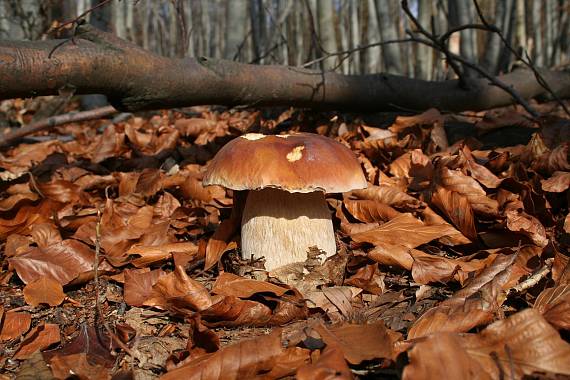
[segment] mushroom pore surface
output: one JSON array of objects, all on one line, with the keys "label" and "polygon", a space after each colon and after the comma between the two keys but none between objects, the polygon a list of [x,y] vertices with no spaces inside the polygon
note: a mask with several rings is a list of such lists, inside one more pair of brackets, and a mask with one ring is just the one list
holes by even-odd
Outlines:
[{"label": "mushroom pore surface", "polygon": [[265,257],[265,268],[269,271],[287,264],[305,261],[307,257],[308,247],[315,246],[326,253],[327,257],[334,255],[336,251],[336,245],[331,217],[323,192],[293,193],[273,188],[266,188],[261,190],[250,191],[247,198],[242,219],[242,257],[245,259]]}]

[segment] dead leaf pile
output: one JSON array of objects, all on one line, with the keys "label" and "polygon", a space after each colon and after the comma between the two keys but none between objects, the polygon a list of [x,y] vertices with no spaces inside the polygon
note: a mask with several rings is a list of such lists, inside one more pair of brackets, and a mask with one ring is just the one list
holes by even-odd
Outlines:
[{"label": "dead leaf pile", "polygon": [[[568,121],[553,115],[533,121],[516,109],[494,111],[472,123],[475,134],[448,139],[454,121],[472,122],[462,115],[443,115],[435,109],[416,115],[400,115],[382,123],[347,115],[290,109],[282,113],[197,107],[133,116],[121,122],[93,121],[59,127],[40,142],[24,142],[1,153],[0,234],[0,377],[26,373],[31,368],[50,372],[56,378],[76,377],[98,379],[143,374],[148,378],[181,379],[275,379],[294,376],[299,379],[395,378],[399,372],[403,378],[521,378],[525,376],[570,375],[570,285],[569,142],[559,137],[561,124]],[[201,184],[204,170],[216,152],[230,140],[248,132],[275,133],[316,132],[335,139],[354,150],[369,183],[368,188],[327,197],[338,236],[338,255],[322,263],[315,259],[321,252],[309,250],[307,260],[267,274],[260,263],[240,259],[240,212],[247,194]],[[505,127],[533,129],[533,137],[524,145],[499,144],[487,149],[479,140]],[[5,102],[6,118],[29,113],[25,101]],[[100,288],[92,281],[97,264]]]}]

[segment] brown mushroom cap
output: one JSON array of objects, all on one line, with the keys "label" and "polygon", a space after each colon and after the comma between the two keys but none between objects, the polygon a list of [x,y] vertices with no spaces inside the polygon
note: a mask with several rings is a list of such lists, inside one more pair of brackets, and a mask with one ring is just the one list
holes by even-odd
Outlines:
[{"label": "brown mushroom cap", "polygon": [[203,180],[204,185],[219,185],[235,190],[257,190],[265,188],[276,188],[292,192],[304,193],[319,191],[337,193],[366,188],[367,183],[359,163],[352,151],[336,141],[321,135],[306,133],[287,135],[246,134],[231,141],[222,148],[210,163]]}]

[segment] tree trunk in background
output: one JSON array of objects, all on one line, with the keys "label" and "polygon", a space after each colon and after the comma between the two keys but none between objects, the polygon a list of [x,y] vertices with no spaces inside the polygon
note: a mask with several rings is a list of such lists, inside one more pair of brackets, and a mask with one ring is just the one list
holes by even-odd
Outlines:
[{"label": "tree trunk in background", "polygon": [[117,36],[123,39],[127,39],[128,37],[127,30],[126,15],[127,1],[113,0],[112,15],[112,22],[114,31]]},{"label": "tree trunk in background", "polygon": [[[450,23],[450,27],[455,27],[468,24],[473,23],[473,18],[471,12],[471,0],[456,0],[449,2]],[[476,31],[472,29],[470,29],[459,32],[460,39],[459,54],[473,63],[477,63],[478,59],[476,47]],[[476,74],[464,66],[463,71],[464,75],[472,77],[476,75]]]},{"label": "tree trunk in background", "polygon": [[231,60],[239,60],[244,57],[244,52],[240,50],[240,48],[244,40],[247,16],[247,11],[246,9],[247,5],[246,0],[234,0],[227,2],[225,41],[224,58]]},{"label": "tree trunk in background", "polygon": [[[317,1],[317,19],[318,31],[320,38],[320,44],[323,51],[319,52],[320,57],[337,51],[337,46],[335,34],[334,20],[333,5],[333,1]],[[332,57],[322,61],[322,70],[330,70],[334,68],[337,61],[337,57]]]},{"label": "tree trunk in background", "polygon": [[[483,66],[487,69],[489,73],[494,74],[498,73],[501,55],[502,45],[500,38],[496,33],[488,33],[487,43],[485,47],[485,54],[483,58]],[[500,28],[504,36],[508,36],[513,5],[513,0],[497,0],[495,3],[495,16],[494,25]]]},{"label": "tree trunk in background", "polygon": [[555,3],[557,0],[544,0],[545,10],[545,44],[544,48],[545,54],[545,61],[546,65],[551,65],[554,57],[553,56],[555,35],[556,35],[558,31],[557,22],[557,15],[553,12],[555,12],[557,7]]},{"label": "tree trunk in background", "polygon": [[[437,0],[436,6],[434,27],[434,31],[438,36],[445,32],[448,28],[448,20],[446,16],[448,11],[447,3],[443,0]],[[443,54],[439,52],[435,52],[436,57],[436,61],[434,67],[434,73],[432,78],[436,80],[443,80],[447,78],[449,74],[447,63],[445,62]]]},{"label": "tree trunk in background", "polygon": [[519,47],[523,49],[528,50],[527,36],[526,31],[526,12],[525,1],[515,1],[516,11],[516,39],[517,43],[516,47]]},{"label": "tree trunk in background", "polygon": [[[427,80],[431,80],[433,60],[433,50],[429,47],[422,44],[416,44],[416,55],[415,78]],[[431,30],[432,4],[432,0],[418,0],[418,20],[422,26],[424,26],[427,30]]]},{"label": "tree trunk in background", "polygon": [[556,63],[565,62],[569,61],[570,41],[570,1],[568,1],[562,5],[561,14],[561,25],[558,40],[557,47],[560,53],[557,57]]},{"label": "tree trunk in background", "polygon": [[[394,2],[382,0],[376,0],[376,9],[378,22],[382,41],[396,40],[398,37],[397,25],[399,20],[398,13],[391,10],[391,6]],[[383,59],[386,73],[400,74],[403,72],[402,67],[402,61],[400,47],[398,44],[388,44],[383,46]]]},{"label": "tree trunk in background", "polygon": [[531,1],[532,7],[531,17],[531,21],[533,33],[533,59],[535,64],[540,67],[544,66],[545,61],[544,56],[542,36],[542,26],[541,19],[543,3],[542,1]]},{"label": "tree trunk in background", "polygon": [[[376,8],[374,0],[367,0],[365,4],[367,8],[367,42],[368,44],[380,42],[380,34],[378,26],[378,21],[376,15]],[[366,71],[363,73],[371,73],[379,71],[380,67],[381,51],[381,47],[377,46],[364,50],[367,64]]]},{"label": "tree trunk in background", "polygon": [[[354,49],[359,47],[361,43],[360,28],[360,19],[359,15],[360,1],[350,0],[349,4],[350,26],[349,30],[350,32],[350,49]],[[361,60],[362,52],[358,51],[354,54],[353,54],[350,60],[350,69],[349,73],[354,74],[362,72],[361,67]]]},{"label": "tree trunk in background", "polygon": [[[508,24],[504,26],[503,33],[506,40],[512,47],[514,44],[514,39],[516,24],[516,9],[515,4],[516,0],[512,0],[512,4],[507,2],[507,5],[510,5],[510,9],[507,9],[508,15]],[[501,72],[508,72],[512,56],[512,53],[501,42],[501,52],[499,60],[498,71]]]}]

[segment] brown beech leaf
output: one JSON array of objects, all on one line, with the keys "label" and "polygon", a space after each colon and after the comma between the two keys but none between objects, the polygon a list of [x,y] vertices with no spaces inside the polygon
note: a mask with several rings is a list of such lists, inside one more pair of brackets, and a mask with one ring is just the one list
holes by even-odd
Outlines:
[{"label": "brown beech leaf", "polygon": [[344,323],[338,326],[327,327],[320,325],[315,328],[327,346],[335,346],[339,347],[345,358],[349,363],[355,365],[367,360],[384,359],[395,359],[394,350],[394,343],[402,338],[401,334],[390,330],[386,328],[383,321],[377,321],[369,324],[358,324]]},{"label": "brown beech leaf", "polygon": [[542,313],[545,319],[555,327],[558,329],[570,330],[570,283],[566,283],[553,288],[545,289],[538,297],[533,307]]},{"label": "brown beech leaf", "polygon": [[16,257],[7,260],[13,266],[24,283],[28,283],[45,276],[53,279],[63,285],[70,283],[80,275],[93,270],[94,256],[94,252],[86,245],[78,241],[69,239],[56,244],[52,244],[44,249],[40,248],[33,248],[29,251]]},{"label": "brown beech leaf", "polygon": [[451,170],[447,167],[441,166],[438,171],[439,177],[439,184],[447,189],[447,190],[456,192],[466,197],[474,212],[479,215],[491,217],[495,217],[498,216],[498,202],[487,197],[485,192],[476,180],[471,177],[465,175],[457,170]]},{"label": "brown beech leaf", "polygon": [[20,345],[14,356],[14,359],[22,360],[28,358],[37,351],[45,349],[52,345],[52,344],[60,342],[60,333],[59,326],[55,324],[48,324],[42,323],[28,333]]},{"label": "brown beech leaf", "polygon": [[569,152],[570,147],[570,143],[566,142],[556,147],[556,148],[551,151],[547,152],[542,155],[533,163],[532,168],[535,170],[549,174],[551,174],[557,171],[570,171]]},{"label": "brown beech leaf", "polygon": [[489,255],[486,259],[465,261],[458,259],[452,259],[440,256],[430,255],[417,250],[410,250],[409,254],[413,257],[413,263],[411,269],[413,280],[420,284],[425,284],[441,282],[447,282],[454,279],[463,284],[467,277],[468,273],[480,270],[487,266],[495,259],[495,255]]},{"label": "brown beech leaf", "polygon": [[420,126],[424,125],[431,126],[435,124],[443,124],[444,119],[440,112],[436,108],[432,108],[420,114],[412,116],[397,116],[395,121],[389,128],[390,131],[397,133],[401,132],[406,129],[415,126]]},{"label": "brown beech leaf", "polygon": [[0,211],[4,212],[9,211],[17,207],[26,202],[33,202],[39,199],[39,195],[35,193],[29,192],[24,193],[20,193],[11,195],[8,197],[0,200]]},{"label": "brown beech leaf", "polygon": [[201,118],[189,118],[185,119],[177,119],[174,125],[182,136],[198,137],[197,136],[205,132],[215,129],[218,122],[214,120],[212,120]]},{"label": "brown beech leaf", "polygon": [[57,306],[61,304],[65,298],[62,286],[59,282],[50,277],[43,276],[27,284],[24,288],[23,292],[26,303],[32,306],[37,306],[40,304],[46,304],[50,306]]},{"label": "brown beech leaf", "polygon": [[59,232],[58,228],[52,223],[40,223],[32,225],[31,230],[32,240],[41,248],[46,248],[50,245],[60,243],[62,240],[61,234]]},{"label": "brown beech leaf", "polygon": [[350,380],[354,378],[344,358],[342,350],[337,346],[327,346],[323,351],[315,363],[308,364],[299,368],[296,374],[297,380]]},{"label": "brown beech leaf", "polygon": [[62,180],[54,180],[47,183],[37,183],[36,186],[38,191],[42,196],[57,202],[64,203],[88,203],[86,194],[76,185],[68,181]]},{"label": "brown beech leaf", "polygon": [[10,234],[6,240],[4,252],[4,255],[9,258],[9,257],[13,257],[26,252],[30,250],[30,245],[32,241],[30,237],[17,234]]},{"label": "brown beech leaf", "polygon": [[149,298],[153,292],[152,288],[156,283],[160,277],[161,277],[167,274],[159,268],[155,270],[142,272],[133,270],[124,270],[124,299],[127,304],[131,306],[142,306]]},{"label": "brown beech leaf", "polygon": [[18,338],[29,330],[31,323],[31,315],[26,312],[18,312],[8,311],[0,315],[0,342],[12,339]]},{"label": "brown beech leaf", "polygon": [[[189,242],[176,242],[172,243],[169,243],[153,246],[135,244],[128,249],[126,253],[130,256],[140,256],[131,260],[132,264],[137,267],[145,267],[171,258],[174,253],[182,253],[191,256],[198,256],[198,247],[195,243]],[[167,224],[165,228],[169,228]]]},{"label": "brown beech leaf", "polygon": [[285,351],[281,343],[281,331],[278,329],[269,334],[248,340],[242,340],[235,344],[225,347],[214,353],[202,356],[161,376],[160,380],[180,379],[182,378],[190,380],[210,380],[251,379],[258,375],[271,371],[280,356]]},{"label": "brown beech leaf", "polygon": [[286,288],[272,284],[268,282],[244,278],[228,272],[223,272],[218,277],[212,289],[212,293],[221,295],[234,296],[240,298],[249,298],[257,293],[271,293],[278,297],[280,297],[290,290]]},{"label": "brown beech leaf", "polygon": [[0,219],[0,239],[4,239],[9,235],[13,233],[27,234],[29,232],[28,228],[34,224],[48,222],[55,211],[56,212],[61,206],[61,205],[50,200],[45,200],[36,206],[29,206],[27,205],[20,208],[15,216],[7,219]]},{"label": "brown beech leaf", "polygon": [[563,228],[566,233],[570,234],[570,213],[568,213],[565,218]]},{"label": "brown beech leaf", "polygon": [[474,379],[481,380],[493,380],[492,376],[486,372],[480,363],[472,358],[461,345],[461,338],[454,334],[446,333],[436,335],[432,335],[416,343],[408,353],[410,363],[404,369],[402,376],[403,380],[459,379],[468,380]]},{"label": "brown beech leaf", "polygon": [[408,248],[413,248],[454,232],[453,228],[449,229],[447,225],[435,226],[426,225],[421,221],[410,214],[401,214],[388,222],[374,229],[364,232],[351,235],[352,240],[356,242],[367,242],[376,245],[381,245],[402,246]]},{"label": "brown beech leaf", "polygon": [[436,190],[432,194],[431,202],[446,215],[456,228],[465,236],[469,239],[473,240],[477,240],[477,233],[475,225],[475,217],[471,206],[467,198],[461,194],[457,192],[449,190],[441,186],[437,186]]},{"label": "brown beech leaf", "polygon": [[439,238],[439,241],[444,244],[453,246],[458,245],[469,244],[471,241],[458,230],[454,228],[442,217],[436,213],[430,208],[426,207],[423,211],[422,216],[426,225],[446,225],[450,232],[449,234]]},{"label": "brown beech leaf", "polygon": [[204,270],[207,270],[211,268],[219,261],[226,249],[230,240],[239,230],[241,222],[239,218],[233,216],[233,212],[231,218],[222,221],[208,242],[206,249],[206,254]]},{"label": "brown beech leaf", "polygon": [[[524,375],[530,375],[536,372],[556,373],[566,375],[570,375],[570,345],[561,339],[557,331],[549,325],[539,312],[533,309],[525,309],[505,319],[493,323],[478,334],[454,335],[454,344],[450,348],[440,349],[441,357],[447,358],[447,362],[452,363],[456,357],[464,358],[466,354],[475,364],[464,369],[481,368],[488,377],[494,379],[499,378],[506,370],[514,378],[520,378]],[[418,363],[431,358],[430,347],[421,348],[421,342],[416,345],[417,351],[416,359]],[[462,372],[466,375],[457,378],[481,378],[479,373]],[[426,372],[426,378],[433,378],[433,374]],[[427,339],[435,339],[439,340],[440,336],[433,336]],[[407,377],[404,373],[404,378],[417,378],[412,376]],[[412,359],[410,366],[416,365]],[[423,353],[427,354],[424,359]]]},{"label": "brown beech leaf", "polygon": [[54,377],[60,379],[66,379],[71,374],[80,379],[101,380],[106,380],[111,379],[111,375],[107,369],[97,364],[94,365],[89,362],[85,353],[79,353],[70,355],[53,357],[50,364]]},{"label": "brown beech leaf", "polygon": [[488,169],[484,166],[476,162],[468,146],[465,144],[459,152],[460,156],[465,159],[465,167],[470,175],[480,183],[489,188],[497,188],[501,184],[502,180],[500,179]]},{"label": "brown beech leaf", "polygon": [[558,193],[566,191],[570,186],[570,172],[565,172],[557,171],[553,173],[552,177],[541,181],[542,189],[548,192]]},{"label": "brown beech leaf", "polygon": [[530,238],[533,243],[540,247],[545,247],[549,241],[546,235],[546,230],[539,220],[533,216],[528,214],[516,205],[517,202],[512,202],[507,205],[505,211],[507,228],[511,231],[520,233]]},{"label": "brown beech leaf", "polygon": [[419,200],[394,187],[385,185],[376,186],[369,183],[366,189],[352,191],[347,194],[349,197],[364,200],[372,200],[392,207],[411,211],[419,208],[422,204]]},{"label": "brown beech leaf", "polygon": [[178,266],[175,271],[159,278],[153,288],[152,296],[144,302],[144,305],[151,306],[156,306],[167,309],[172,312],[184,315],[208,309],[213,303],[208,290],[200,283],[188,277],[188,276],[182,267]]},{"label": "brown beech leaf", "polygon": [[95,148],[92,154],[92,161],[95,163],[100,163],[108,158],[121,156],[127,149],[125,142],[125,134],[117,132],[116,127],[112,124],[106,128],[101,136],[93,144]]},{"label": "brown beech leaf", "polygon": [[346,208],[352,216],[362,222],[367,223],[383,222],[391,220],[401,214],[393,208],[385,204],[370,200],[353,200],[345,199],[343,202]]},{"label": "brown beech leaf", "polygon": [[160,170],[151,168],[145,168],[138,177],[135,187],[135,192],[147,197],[152,196],[162,189],[162,173]]},{"label": "brown beech leaf", "polygon": [[50,363],[54,358],[59,357],[80,354],[85,354],[87,359],[92,365],[101,366],[107,368],[112,368],[115,362],[115,358],[110,351],[110,340],[106,332],[101,329],[98,332],[96,327],[82,323],[79,329],[79,334],[74,338],[59,348],[42,352],[45,361]]},{"label": "brown beech leaf", "polygon": [[516,254],[497,256],[493,263],[468,282],[465,287],[458,291],[450,298],[444,301],[434,308],[430,309],[414,322],[408,332],[408,340],[432,334],[438,332],[465,332],[477,326],[490,322],[493,318],[494,313],[500,306],[505,298],[503,291],[508,286],[512,271],[511,267],[516,258]]}]

